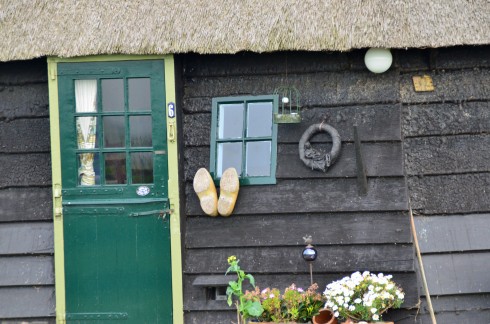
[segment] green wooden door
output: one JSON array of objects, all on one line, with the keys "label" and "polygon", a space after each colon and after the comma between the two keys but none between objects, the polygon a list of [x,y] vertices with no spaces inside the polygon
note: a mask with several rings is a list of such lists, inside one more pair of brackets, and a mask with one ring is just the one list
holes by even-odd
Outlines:
[{"label": "green wooden door", "polygon": [[164,70],[164,62],[160,60],[139,61],[58,63],[58,78],[60,121],[63,220],[66,302],[66,319],[68,323],[172,323],[172,309],[168,185],[168,163],[167,159]]}]

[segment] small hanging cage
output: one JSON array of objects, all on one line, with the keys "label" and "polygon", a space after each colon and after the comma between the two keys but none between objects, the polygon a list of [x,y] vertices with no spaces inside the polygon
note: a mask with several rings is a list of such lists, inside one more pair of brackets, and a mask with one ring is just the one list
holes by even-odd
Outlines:
[{"label": "small hanging cage", "polygon": [[282,86],[275,89],[274,94],[279,95],[279,106],[278,113],[274,114],[274,123],[301,123],[300,106],[300,94],[297,88],[293,86],[293,87]]}]

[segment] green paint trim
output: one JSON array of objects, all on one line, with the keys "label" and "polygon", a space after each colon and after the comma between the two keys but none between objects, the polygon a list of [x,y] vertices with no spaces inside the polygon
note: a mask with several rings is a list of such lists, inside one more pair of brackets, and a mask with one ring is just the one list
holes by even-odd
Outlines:
[{"label": "green paint trim", "polygon": [[65,323],[66,304],[65,293],[64,253],[63,221],[63,217],[61,213],[61,190],[62,186],[61,177],[61,161],[59,113],[57,73],[57,63],[48,57],[48,77],[49,99],[50,132],[51,148],[51,152],[53,200],[54,245],[55,286],[56,306],[56,323]]},{"label": "green paint trim", "polygon": [[[173,321],[176,324],[184,323],[183,312],[183,290],[181,246],[180,215],[179,186],[178,159],[177,122],[177,117],[169,118],[169,103],[173,103],[175,108],[176,97],[175,92],[175,69],[173,56],[169,55],[164,58],[165,66],[165,83],[167,122],[168,167],[168,190],[170,203],[170,207],[173,211],[170,220],[171,249],[172,271]],[[173,131],[174,140],[169,135]]]},{"label": "green paint trim", "polygon": [[[61,193],[61,167],[59,113],[57,76],[57,63],[66,62],[95,62],[141,60],[153,60],[157,59],[164,60],[165,68],[165,75],[166,111],[168,117],[168,105],[171,101],[174,105],[176,100],[175,91],[175,72],[173,55],[152,55],[148,56],[130,55],[109,55],[105,56],[94,56],[70,58],[48,57],[48,74],[51,132],[51,147],[53,191],[54,198],[55,184],[59,184],[59,189]],[[183,290],[181,244],[180,214],[179,188],[177,126],[177,117],[167,118],[167,130],[169,186],[169,194],[170,206],[173,211],[170,221],[172,275],[173,323],[178,324],[184,323],[183,304]],[[54,216],[55,246],[55,260],[56,310],[56,321],[61,324],[66,322],[65,316],[66,310],[64,265],[63,217]],[[53,205],[55,209],[57,203],[61,209],[61,198],[57,202],[53,197]],[[175,140],[170,140],[168,135],[173,129]]]},{"label": "green paint trim", "polygon": [[[213,178],[216,185],[219,185],[220,178],[217,175],[217,158],[218,144],[223,143],[242,143],[242,149],[241,166],[240,185],[259,185],[276,184],[277,150],[277,139],[278,125],[273,121],[273,117],[278,111],[278,105],[279,99],[278,95],[262,95],[258,96],[248,96],[218,97],[212,99],[212,113],[210,147],[210,173]],[[271,153],[270,176],[245,176],[246,160],[246,144],[255,141],[271,141]],[[233,139],[218,139],[217,130],[218,132],[219,104],[243,104],[244,109],[242,135],[241,137]],[[257,102],[268,102],[272,103],[272,131],[270,136],[260,137],[247,137],[246,133],[248,125],[247,116],[247,107],[249,103],[254,103]]]}]

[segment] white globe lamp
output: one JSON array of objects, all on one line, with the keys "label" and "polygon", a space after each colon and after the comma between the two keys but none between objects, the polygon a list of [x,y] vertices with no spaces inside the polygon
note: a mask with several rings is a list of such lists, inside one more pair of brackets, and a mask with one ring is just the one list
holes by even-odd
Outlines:
[{"label": "white globe lamp", "polygon": [[388,70],[391,65],[393,60],[392,55],[389,49],[383,48],[370,48],[366,53],[364,58],[365,64],[369,71],[376,73],[382,73]]}]

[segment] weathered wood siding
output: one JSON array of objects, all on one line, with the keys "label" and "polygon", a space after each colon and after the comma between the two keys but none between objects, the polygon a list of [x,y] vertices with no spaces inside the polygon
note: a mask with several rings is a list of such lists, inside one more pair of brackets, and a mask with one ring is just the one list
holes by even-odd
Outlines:
[{"label": "weathered wood siding", "polygon": [[0,322],[5,323],[33,322],[40,323],[49,323],[54,322],[55,309],[53,255],[53,240],[51,196],[51,176],[47,76],[45,59],[25,62],[0,63],[0,167],[2,176],[0,178]]},{"label": "weathered wood siding", "polygon": [[[466,47],[425,51],[409,51],[399,59],[411,58],[410,65],[403,65],[400,76],[400,87],[402,107],[402,133],[409,193],[413,210],[416,216],[415,221],[430,293],[439,323],[490,323],[490,282],[488,272],[490,265],[490,71],[490,47]],[[435,88],[433,92],[414,92],[411,79],[412,75],[431,75]],[[426,319],[422,323],[431,323]]]},{"label": "weathered wood siding", "polygon": [[[187,323],[230,322],[235,312],[224,301],[206,300],[204,289],[193,285],[194,280],[201,276],[223,275],[227,267],[226,258],[230,255],[237,255],[244,269],[253,273],[260,287],[274,286],[283,289],[293,282],[304,287],[309,283],[309,268],[300,256],[304,245],[302,237],[311,234],[320,256],[314,264],[314,278],[323,291],[326,284],[358,270],[391,273],[406,291],[405,309],[388,314],[401,323],[414,323],[416,310],[407,310],[418,303],[419,297],[408,211],[408,195],[405,174],[401,125],[402,109],[400,87],[402,79],[398,65],[385,74],[376,75],[369,72],[363,67],[361,51],[348,54],[310,53],[240,54],[229,56],[211,56],[187,55],[183,57],[183,119],[186,232],[185,237],[184,292],[184,305]],[[278,134],[277,185],[242,186],[234,213],[230,218],[204,216],[192,187],[193,176],[200,167],[209,167],[209,145],[211,118],[211,98],[219,96],[272,94],[275,88],[288,82],[298,88],[301,93],[303,120],[300,124],[280,124]],[[298,141],[308,125],[322,121],[323,117],[338,130],[342,139],[342,151],[339,160],[327,173],[312,171],[302,164],[298,156]],[[358,124],[368,179],[368,191],[365,196],[359,195],[353,129]],[[331,141],[324,135],[315,137],[316,146]]]}]

